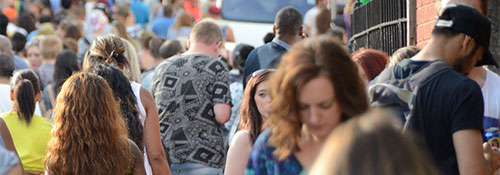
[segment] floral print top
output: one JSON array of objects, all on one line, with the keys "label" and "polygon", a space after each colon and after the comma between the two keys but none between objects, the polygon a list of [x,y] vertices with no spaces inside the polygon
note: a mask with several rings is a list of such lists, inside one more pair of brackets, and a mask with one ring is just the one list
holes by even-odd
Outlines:
[{"label": "floral print top", "polygon": [[268,144],[268,140],[271,133],[269,129],[268,129],[259,136],[255,142],[254,147],[250,155],[249,161],[245,170],[245,174],[250,175],[277,175],[281,174],[286,175],[303,175],[307,174],[299,162],[296,158],[292,152],[287,158],[282,161],[277,162],[277,157],[273,156],[273,152],[276,148]]}]

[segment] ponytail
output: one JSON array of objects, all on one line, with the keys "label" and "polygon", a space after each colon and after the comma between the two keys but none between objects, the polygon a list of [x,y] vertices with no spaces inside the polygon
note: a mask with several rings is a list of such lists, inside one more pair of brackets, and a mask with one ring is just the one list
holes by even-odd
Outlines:
[{"label": "ponytail", "polygon": [[20,120],[24,120],[28,124],[29,124],[34,114],[36,102],[35,97],[40,91],[40,83],[37,75],[31,70],[26,69],[24,70],[20,70],[15,72],[11,79],[10,86],[13,93],[13,108],[17,113]]},{"label": "ponytail", "polygon": [[28,124],[29,124],[33,116],[35,109],[35,96],[36,94],[33,85],[30,80],[24,79],[17,83],[14,89],[14,104],[15,108],[17,111],[19,119],[23,120]]}]

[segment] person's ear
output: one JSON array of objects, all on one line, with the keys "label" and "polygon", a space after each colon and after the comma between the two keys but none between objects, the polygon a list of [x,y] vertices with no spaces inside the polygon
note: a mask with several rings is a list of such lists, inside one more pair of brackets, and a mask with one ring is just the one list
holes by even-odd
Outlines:
[{"label": "person's ear", "polygon": [[187,50],[191,49],[190,48],[191,42],[189,39],[187,42],[186,48],[187,46]]},{"label": "person's ear", "polygon": [[475,44],[475,40],[472,37],[465,35],[464,39],[462,43],[462,50],[460,50],[466,54],[469,54],[473,49]]},{"label": "person's ear", "polygon": [[273,25],[273,34],[276,35],[276,27],[277,26]]},{"label": "person's ear", "polygon": [[299,31],[299,33],[298,33],[300,37],[301,37],[305,36],[303,34],[303,26],[300,26]]},{"label": "person's ear", "polygon": [[14,101],[14,92],[12,91],[10,91],[10,100],[13,101]]},{"label": "person's ear", "polygon": [[41,100],[42,94],[41,92],[38,92],[35,97],[35,102],[39,102]]}]

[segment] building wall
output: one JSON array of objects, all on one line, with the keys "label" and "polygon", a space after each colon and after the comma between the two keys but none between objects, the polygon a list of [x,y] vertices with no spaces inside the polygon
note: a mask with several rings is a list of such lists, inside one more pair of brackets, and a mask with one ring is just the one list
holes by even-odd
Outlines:
[{"label": "building wall", "polygon": [[488,16],[490,20],[492,23],[492,33],[490,41],[490,50],[497,63],[500,63],[500,22],[500,1],[498,0],[489,0],[488,11]]},{"label": "building wall", "polygon": [[437,13],[435,9],[435,5],[434,0],[417,0],[416,3],[416,23],[417,27],[416,32],[416,39],[417,47],[423,48],[431,37],[431,33],[435,22],[436,22],[437,17]]}]

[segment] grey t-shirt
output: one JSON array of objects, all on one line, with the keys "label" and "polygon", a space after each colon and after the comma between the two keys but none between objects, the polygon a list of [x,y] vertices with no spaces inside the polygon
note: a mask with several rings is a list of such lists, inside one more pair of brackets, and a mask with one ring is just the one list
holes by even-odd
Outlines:
[{"label": "grey t-shirt", "polygon": [[223,62],[211,56],[202,54],[194,54],[192,55],[183,55],[171,57],[160,64],[156,69],[151,81],[152,91],[159,114],[161,135],[166,154],[169,159],[170,163],[178,164],[187,163],[196,163],[201,164],[215,168],[223,168],[225,157],[225,150],[221,124],[217,123],[213,109],[214,105],[220,103],[231,104],[231,96],[228,81],[228,72],[227,68]]},{"label": "grey t-shirt", "polygon": [[40,66],[38,70],[39,76],[41,83],[41,88],[43,89],[49,84],[53,82],[53,78],[55,66],[54,64],[46,63],[48,62],[43,62],[41,66]]}]

